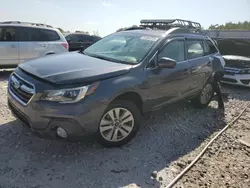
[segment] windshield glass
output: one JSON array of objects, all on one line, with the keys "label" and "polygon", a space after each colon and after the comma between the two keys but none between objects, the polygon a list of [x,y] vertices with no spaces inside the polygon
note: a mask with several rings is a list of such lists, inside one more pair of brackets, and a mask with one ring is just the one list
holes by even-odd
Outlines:
[{"label": "windshield glass", "polygon": [[85,50],[84,49],[84,54],[92,56],[97,56],[101,58],[107,58],[107,59],[126,63],[135,64],[139,63],[146,55],[159,38],[155,36],[152,36],[134,33],[119,32],[108,36],[92,45]]}]

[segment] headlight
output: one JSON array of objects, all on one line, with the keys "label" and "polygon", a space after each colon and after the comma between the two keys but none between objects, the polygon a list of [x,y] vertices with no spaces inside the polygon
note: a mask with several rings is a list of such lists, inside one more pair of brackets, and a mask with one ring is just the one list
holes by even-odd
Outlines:
[{"label": "headlight", "polygon": [[72,103],[77,102],[83,99],[85,96],[89,95],[94,92],[99,85],[99,82],[98,82],[91,85],[81,87],[77,88],[67,89],[54,90],[50,91],[46,91],[42,96],[41,100],[51,101],[63,103]]},{"label": "headlight", "polygon": [[250,74],[250,69],[243,69],[241,70],[240,70],[238,74]]}]

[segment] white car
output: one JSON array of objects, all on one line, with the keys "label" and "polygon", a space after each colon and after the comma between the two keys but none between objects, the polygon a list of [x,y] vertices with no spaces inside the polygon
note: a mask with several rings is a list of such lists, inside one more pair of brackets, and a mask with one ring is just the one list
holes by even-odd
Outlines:
[{"label": "white car", "polygon": [[225,74],[222,80],[222,82],[230,84],[243,86],[250,87],[250,58],[248,57],[232,55],[224,55],[223,57],[226,63],[225,67],[224,68]]},{"label": "white car", "polygon": [[23,22],[16,21],[16,22],[11,21],[9,22],[0,22],[0,68],[16,67],[20,63],[22,63],[27,60],[51,54],[55,54],[69,51],[68,50],[68,44],[65,38],[59,30],[48,25],[35,23]]}]

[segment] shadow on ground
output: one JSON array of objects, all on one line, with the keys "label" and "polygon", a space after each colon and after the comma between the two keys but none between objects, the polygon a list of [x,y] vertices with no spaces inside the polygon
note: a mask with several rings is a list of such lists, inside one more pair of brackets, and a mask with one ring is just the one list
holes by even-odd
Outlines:
[{"label": "shadow on ground", "polygon": [[44,140],[34,136],[16,120],[0,126],[0,182],[3,187],[17,187],[21,188],[38,187],[44,187],[48,188],[53,187],[72,187],[76,188],[85,187],[119,187],[134,183],[143,187],[159,187],[159,183],[150,178],[151,172],[160,170],[166,167],[173,161],[195,149],[208,137],[215,131],[223,126],[224,122],[218,121],[215,117],[215,108],[209,108],[202,110],[195,110],[189,103],[173,104],[166,108],[144,116],[141,129],[137,136],[128,144],[120,148],[104,148],[93,141],[73,143]]},{"label": "shadow on ground", "polygon": [[250,88],[241,86],[230,85],[228,84],[223,84],[223,92],[225,92],[229,93],[229,97],[233,99],[243,100],[248,101],[250,100],[250,98],[248,94],[250,92]]}]

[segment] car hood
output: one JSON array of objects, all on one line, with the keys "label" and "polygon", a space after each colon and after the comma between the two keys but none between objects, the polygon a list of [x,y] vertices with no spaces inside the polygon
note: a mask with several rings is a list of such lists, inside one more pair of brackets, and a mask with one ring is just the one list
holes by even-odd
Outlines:
[{"label": "car hood", "polygon": [[223,55],[223,58],[226,60],[233,60],[246,61],[250,62],[250,58],[248,57],[243,56],[231,55]]},{"label": "car hood", "polygon": [[226,67],[236,68],[240,68],[242,69],[246,68],[250,68],[250,58],[248,57],[241,56],[231,55],[224,55],[223,57],[226,63]]},{"label": "car hood", "polygon": [[69,52],[56,55],[50,55],[40,58],[30,60],[24,63],[19,65],[19,68],[31,75],[35,76],[50,82],[54,84],[72,84],[92,82],[117,76],[125,74],[129,72],[132,66],[132,65],[121,64],[100,59],[84,55],[78,52]]}]

